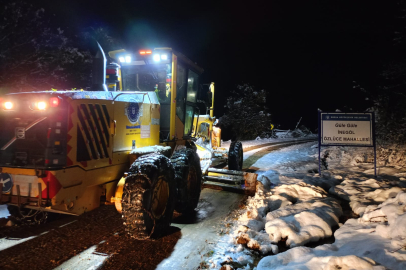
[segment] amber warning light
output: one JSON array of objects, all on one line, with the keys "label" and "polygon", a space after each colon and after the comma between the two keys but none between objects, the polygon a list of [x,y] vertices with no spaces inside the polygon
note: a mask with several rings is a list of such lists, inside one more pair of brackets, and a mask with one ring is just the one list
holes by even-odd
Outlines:
[{"label": "amber warning light", "polygon": [[143,55],[152,54],[152,51],[150,50],[141,50],[139,51],[140,55]]}]

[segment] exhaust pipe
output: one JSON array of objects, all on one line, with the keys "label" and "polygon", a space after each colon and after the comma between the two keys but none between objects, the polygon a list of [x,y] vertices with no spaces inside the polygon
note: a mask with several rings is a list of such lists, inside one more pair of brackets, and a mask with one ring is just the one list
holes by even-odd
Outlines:
[{"label": "exhaust pipe", "polygon": [[98,42],[97,43],[99,49],[96,55],[93,59],[92,74],[92,87],[89,89],[92,91],[108,91],[106,84],[105,85],[106,79],[106,59],[105,54],[102,48]]}]

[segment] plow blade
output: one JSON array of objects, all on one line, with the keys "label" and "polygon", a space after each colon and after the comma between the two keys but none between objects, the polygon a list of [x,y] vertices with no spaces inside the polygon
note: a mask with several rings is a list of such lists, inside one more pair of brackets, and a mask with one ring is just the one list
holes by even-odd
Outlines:
[{"label": "plow blade", "polygon": [[221,169],[209,168],[206,176],[204,176],[204,180],[203,187],[208,188],[223,190],[241,193],[253,196],[255,194],[256,188],[257,174],[240,171],[229,170]]}]

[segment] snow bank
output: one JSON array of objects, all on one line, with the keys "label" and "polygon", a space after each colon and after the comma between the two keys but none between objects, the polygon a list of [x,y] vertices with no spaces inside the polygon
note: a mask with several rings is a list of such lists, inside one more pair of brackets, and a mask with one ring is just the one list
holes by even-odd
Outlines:
[{"label": "snow bank", "polygon": [[338,227],[338,220],[342,213],[341,207],[338,201],[332,198],[314,198],[314,199],[299,203],[276,210],[272,212],[268,213],[265,229],[273,243],[276,243],[286,238],[286,245],[290,247],[301,246],[311,242],[319,241],[320,239],[332,236],[332,227]]},{"label": "snow bank", "polygon": [[341,184],[334,187],[330,188],[329,193],[333,194],[345,200],[350,201],[350,205],[354,213],[361,216],[364,214],[366,208],[370,205],[377,205],[381,203],[387,199],[395,197],[403,189],[397,186],[393,186],[390,182],[380,181],[373,179],[356,178],[354,179],[348,179],[344,180]]},{"label": "snow bank", "polygon": [[378,225],[376,229],[376,233],[385,238],[392,240],[392,245],[402,247],[406,247],[406,192],[399,192],[395,198],[389,199],[377,206],[370,206],[366,209],[365,213],[360,220],[364,222],[383,222],[383,224]]},{"label": "snow bank", "polygon": [[[256,259],[264,255],[270,255],[260,259],[256,270],[283,269],[385,269],[406,270],[406,195],[404,188],[406,181],[406,173],[393,167],[378,168],[382,178],[377,180],[371,178],[373,171],[370,161],[370,153],[364,154],[365,148],[359,150],[335,148],[325,158],[328,162],[329,170],[324,170],[321,175],[303,170],[295,170],[300,167],[310,168],[317,157],[316,148],[311,148],[310,143],[299,146],[292,146],[267,154],[251,166],[260,168],[256,195],[247,200],[246,211],[238,217],[230,231],[217,246],[211,261],[211,267],[216,269],[230,265],[234,269],[254,269]],[[338,219],[342,211],[338,201],[329,197],[328,192],[350,202],[351,208],[362,217],[358,219],[350,219],[340,225]],[[340,226],[334,233],[335,242],[312,248],[300,246],[332,235],[332,228]],[[286,246],[292,247],[288,251],[279,253],[277,243],[286,240]],[[398,152],[389,159],[401,165],[400,152]],[[332,164],[339,165],[335,168]],[[293,170],[288,170],[290,165]],[[398,181],[392,176],[397,176]]]},{"label": "snow bank", "polygon": [[[257,270],[284,269],[384,269],[401,270],[406,269],[406,264],[405,235],[406,229],[405,214],[398,214],[392,224],[386,225],[373,222],[367,222],[367,218],[357,219],[350,219],[334,233],[335,243],[322,245],[315,248],[301,247],[295,247],[283,253],[263,258],[258,265]],[[404,199],[405,193],[401,193],[394,199],[389,199],[381,206],[395,205],[401,203],[404,207],[404,202],[400,202]],[[373,213],[370,217],[377,215],[379,213]],[[387,213],[393,213],[392,210]]]},{"label": "snow bank", "polygon": [[[322,245],[315,248],[301,247],[295,247],[283,253],[263,258],[257,266],[257,270],[272,269],[392,269],[397,270],[406,269],[406,194],[402,185],[403,175],[399,174],[401,180],[388,180],[386,175],[393,175],[392,171],[386,168],[381,171],[390,172],[377,180],[368,177],[367,173],[372,173],[370,166],[365,171],[366,166],[359,163],[367,161],[368,157],[354,151],[353,152],[337,148],[335,151],[330,151],[328,156],[331,164],[347,165],[341,168],[342,178],[337,175],[328,176],[333,170],[322,172],[325,177],[342,182],[329,188],[328,192],[348,201],[354,212],[360,215],[360,219],[350,219],[334,233],[335,240],[333,244]],[[311,207],[308,200],[302,212],[300,208],[300,203],[290,205],[267,214],[272,218],[283,219],[274,227],[279,227],[279,231],[288,231],[293,242],[297,239],[301,240],[301,229],[307,225],[301,220],[300,216]],[[394,158],[395,162],[399,163],[400,158]],[[286,215],[276,213],[283,210]],[[268,221],[265,226],[268,231]],[[349,164],[354,166],[348,167]],[[395,156],[399,157],[399,153]]]},{"label": "snow bank", "polygon": [[276,256],[269,256],[261,260],[257,266],[257,270],[284,269],[282,270],[315,269],[331,270],[340,269],[355,269],[359,270],[366,269],[370,269],[377,270],[386,269],[385,267],[377,265],[374,261],[368,258],[362,258],[353,255],[341,256],[328,256],[324,257],[321,253],[319,256],[316,255],[317,251],[314,249],[306,247],[297,247]]},{"label": "snow bank", "polygon": [[263,255],[272,254],[276,254],[279,252],[277,244],[280,241],[287,238],[286,244],[289,246],[296,246],[303,245],[309,242],[317,241],[323,238],[332,236],[332,227],[338,227],[338,217],[343,213],[339,204],[335,199],[327,198],[327,192],[320,188],[301,182],[295,184],[278,186],[270,190],[270,183],[264,178],[262,182],[258,182],[256,195],[248,198],[246,211],[240,215],[237,221],[235,230],[228,236],[227,242],[233,246],[228,248],[223,248],[223,252],[216,251],[210,262],[213,268],[217,268],[224,264],[229,264],[238,260],[240,267],[245,267],[252,262],[246,259],[241,259],[248,255],[255,256],[255,251]]}]

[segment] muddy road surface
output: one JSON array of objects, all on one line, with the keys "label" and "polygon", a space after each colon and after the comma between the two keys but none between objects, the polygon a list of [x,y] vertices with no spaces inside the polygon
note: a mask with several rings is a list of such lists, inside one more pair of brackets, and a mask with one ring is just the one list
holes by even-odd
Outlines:
[{"label": "muddy road surface", "polygon": [[[43,270],[50,269],[154,269],[166,270],[173,269],[206,269],[205,261],[211,254],[221,235],[228,233],[229,228],[237,213],[243,208],[247,197],[241,194],[204,188],[202,191],[197,210],[193,215],[187,217],[175,214],[171,225],[166,235],[156,240],[135,240],[126,233],[121,216],[112,205],[106,205],[78,217],[74,216],[62,216],[54,217],[45,224],[38,225],[6,226],[9,218],[1,218],[7,215],[6,206],[0,206],[0,264],[0,269],[39,269]],[[258,159],[272,151],[300,142],[286,142],[266,145],[261,148],[257,146],[244,150],[246,152],[256,149],[245,158],[243,169],[254,173],[258,168],[251,167]]]},{"label": "muddy road surface", "polygon": [[226,231],[222,221],[243,203],[244,195],[222,191],[207,189],[203,189],[197,211],[192,215],[187,217],[175,215],[168,233],[162,238],[155,240],[134,240],[126,232],[120,215],[112,205],[106,205],[78,217],[70,216],[62,216],[45,224],[34,226],[17,226],[9,227],[5,226],[7,219],[0,219],[0,269],[124,269],[198,269],[205,256],[209,254],[220,235]]}]

